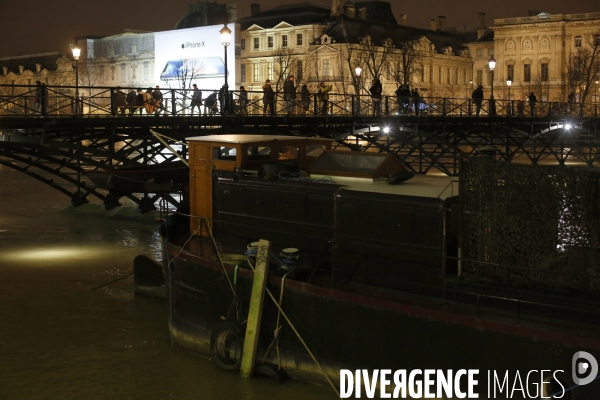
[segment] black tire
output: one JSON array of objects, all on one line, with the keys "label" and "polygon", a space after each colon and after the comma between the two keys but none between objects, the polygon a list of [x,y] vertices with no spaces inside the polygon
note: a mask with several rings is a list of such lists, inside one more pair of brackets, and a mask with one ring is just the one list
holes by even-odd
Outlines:
[{"label": "black tire", "polygon": [[238,323],[230,321],[222,321],[216,325],[211,334],[210,348],[212,360],[219,369],[226,371],[238,371],[241,365],[244,341],[243,330]]},{"label": "black tire", "polygon": [[272,379],[278,382],[284,382],[287,378],[287,374],[283,369],[279,369],[276,365],[272,364],[260,364],[255,366],[254,370],[254,374],[258,376],[264,376]]}]

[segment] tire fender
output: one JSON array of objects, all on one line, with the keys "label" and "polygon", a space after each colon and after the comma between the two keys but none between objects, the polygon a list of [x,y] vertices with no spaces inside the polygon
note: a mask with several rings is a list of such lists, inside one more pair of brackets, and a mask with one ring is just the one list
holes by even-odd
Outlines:
[{"label": "tire fender", "polygon": [[226,371],[238,371],[241,365],[244,342],[244,330],[239,323],[232,321],[221,321],[215,325],[211,334],[210,345],[211,359],[219,369]]}]

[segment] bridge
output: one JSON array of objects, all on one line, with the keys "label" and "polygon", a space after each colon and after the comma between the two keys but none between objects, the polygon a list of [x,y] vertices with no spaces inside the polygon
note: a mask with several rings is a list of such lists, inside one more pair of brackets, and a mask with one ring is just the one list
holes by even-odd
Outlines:
[{"label": "bridge", "polygon": [[[96,187],[88,176],[91,172],[109,169],[171,163],[186,157],[185,137],[224,133],[276,134],[326,137],[336,140],[333,148],[395,153],[408,169],[418,174],[435,173],[455,176],[460,173],[460,159],[488,151],[509,162],[545,165],[598,167],[600,160],[598,153],[600,146],[598,108],[596,104],[574,107],[557,103],[538,103],[533,117],[530,110],[518,110],[514,101],[483,102],[479,118],[476,114],[476,108],[470,99],[421,99],[418,116],[414,104],[399,104],[395,97],[383,97],[380,111],[375,109],[369,96],[331,95],[323,116],[321,100],[312,95],[307,112],[298,104],[289,116],[280,93],[276,95],[274,115],[263,116],[261,99],[251,99],[245,110],[225,104],[223,114],[190,115],[189,91],[165,90],[166,111],[157,116],[144,111],[131,114],[120,111],[115,88],[77,88],[82,93],[97,93],[91,96],[74,99],[71,87],[49,88],[42,105],[34,101],[36,94],[34,86],[11,87],[15,94],[6,94],[6,87],[0,88],[0,164],[29,175],[69,196],[74,205],[85,203],[90,195],[99,198],[107,208],[118,206],[120,197],[127,197],[145,211],[152,209],[157,200],[163,199],[173,206],[180,206],[181,196],[176,190],[158,193],[126,193]],[[234,105],[238,92],[232,92],[229,105]]]}]

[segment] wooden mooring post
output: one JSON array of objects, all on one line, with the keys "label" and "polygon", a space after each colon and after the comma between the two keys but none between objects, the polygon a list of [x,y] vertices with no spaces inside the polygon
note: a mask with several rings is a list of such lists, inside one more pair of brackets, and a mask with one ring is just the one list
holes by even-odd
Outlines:
[{"label": "wooden mooring post", "polygon": [[270,241],[260,239],[258,248],[252,288],[249,309],[247,324],[241,364],[241,375],[246,378],[252,376],[256,357],[256,351],[260,329],[260,325],[262,314],[262,308],[264,300],[266,284],[268,276],[268,268],[271,245]]}]

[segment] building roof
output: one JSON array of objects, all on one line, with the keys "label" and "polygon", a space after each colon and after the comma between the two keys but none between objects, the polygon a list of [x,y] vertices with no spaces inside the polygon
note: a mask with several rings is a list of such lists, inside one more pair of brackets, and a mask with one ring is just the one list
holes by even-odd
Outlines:
[{"label": "building roof", "polygon": [[319,23],[324,23],[330,18],[331,10],[317,6],[311,3],[297,3],[295,4],[283,5],[264,11],[262,11],[248,17],[239,20],[242,31],[247,29],[253,25],[257,25],[263,28],[268,29],[274,27],[283,21],[295,26]]},{"label": "building roof", "polygon": [[226,23],[236,21],[230,21],[228,10],[228,5],[226,4],[211,3],[207,1],[198,1],[198,3],[189,5],[188,13],[178,21],[174,28],[175,29],[183,29],[204,26],[228,24]]},{"label": "building roof", "polygon": [[338,18],[333,18],[329,21],[326,33],[338,43],[359,43],[364,37],[368,35],[377,43],[381,43],[389,38],[395,43],[411,40],[416,40],[425,37],[433,44],[437,52],[441,53],[450,46],[454,55],[460,55],[460,50],[467,49],[460,37],[451,33],[444,31],[434,31],[418,28],[388,23],[384,23],[342,16]]},{"label": "building roof", "polygon": [[485,32],[485,34],[481,36],[481,37],[474,41],[474,43],[491,42],[493,43],[494,39],[494,31],[492,30]]},{"label": "building roof", "polygon": [[6,67],[8,71],[17,74],[21,73],[20,72],[19,66],[23,66],[25,70],[29,70],[36,73],[36,64],[40,64],[40,70],[56,71],[58,68],[56,61],[64,55],[56,52],[52,53],[45,53],[32,55],[1,58],[0,61],[0,68]]}]

